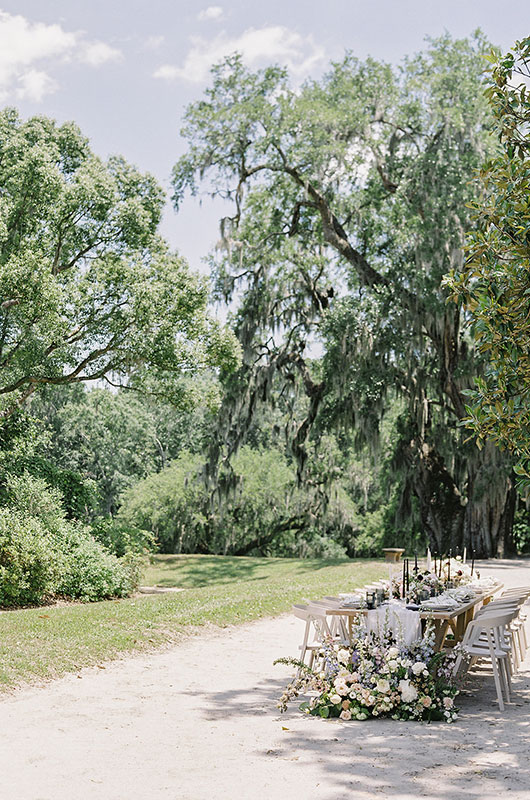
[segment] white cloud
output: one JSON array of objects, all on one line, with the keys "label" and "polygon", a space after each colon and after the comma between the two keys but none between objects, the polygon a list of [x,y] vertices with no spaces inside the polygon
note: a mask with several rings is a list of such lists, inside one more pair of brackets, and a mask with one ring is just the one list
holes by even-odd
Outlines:
[{"label": "white cloud", "polygon": [[21,15],[13,15],[0,10],[0,100],[5,101],[13,96],[38,102],[47,94],[56,90],[59,86],[46,70],[69,59],[95,66],[120,57],[119,51],[102,42],[90,42],[85,40],[82,33],[64,30],[60,25],[32,22]]},{"label": "white cloud", "polygon": [[220,20],[223,16],[223,8],[220,6],[210,6],[198,13],[197,19],[200,21],[205,21]]},{"label": "white cloud", "polygon": [[179,77],[179,70],[176,66],[170,65],[162,65],[153,73],[153,77],[162,79],[171,80]]},{"label": "white cloud", "polygon": [[21,99],[26,99],[37,102],[41,102],[44,96],[56,90],[57,86],[56,82],[46,73],[39,70],[31,69],[22,75],[19,80],[19,85],[16,91],[16,96]]},{"label": "white cloud", "polygon": [[122,53],[118,50],[103,42],[95,42],[86,45],[81,51],[80,58],[81,61],[95,67],[99,66],[110,61],[116,61],[122,59]]},{"label": "white cloud", "polygon": [[155,50],[162,46],[166,38],[162,35],[151,35],[144,41],[143,48],[147,50]]},{"label": "white cloud", "polygon": [[238,37],[229,37],[223,32],[211,40],[198,36],[191,37],[191,47],[182,66],[165,64],[154,73],[155,78],[174,79],[178,78],[193,82],[202,82],[207,79],[211,65],[221,60],[227,55],[236,52],[241,53],[244,62],[249,66],[254,66],[260,63],[277,63],[287,66],[295,76],[300,77],[309,73],[325,56],[324,48],[316,44],[312,36],[305,37],[282,26],[269,26],[258,29],[250,28]]}]

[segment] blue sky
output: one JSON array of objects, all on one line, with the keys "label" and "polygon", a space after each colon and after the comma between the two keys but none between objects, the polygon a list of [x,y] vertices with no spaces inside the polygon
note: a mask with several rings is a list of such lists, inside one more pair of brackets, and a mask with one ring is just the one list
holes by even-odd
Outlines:
[{"label": "blue sky", "polygon": [[[494,0],[279,0],[263,2],[228,0],[212,4],[182,0],[92,0],[83,2],[68,0],[0,0],[0,102],[18,107],[23,115],[45,114],[60,120],[74,119],[102,157],[119,152],[142,169],[152,172],[169,192],[170,169],[185,147],[178,134],[182,112],[188,103],[199,98],[208,79],[209,64],[238,49],[252,67],[274,62],[288,65],[298,80],[321,71],[330,59],[340,58],[346,48],[362,58],[368,55],[394,62],[422,48],[425,35],[437,36],[447,30],[455,36],[466,36],[479,26],[494,43],[507,50],[514,40],[530,34],[530,7],[526,0],[511,2],[508,7]],[[162,229],[168,240],[198,269],[216,237],[220,208],[206,200],[202,205],[190,198],[177,215],[168,208]]]}]

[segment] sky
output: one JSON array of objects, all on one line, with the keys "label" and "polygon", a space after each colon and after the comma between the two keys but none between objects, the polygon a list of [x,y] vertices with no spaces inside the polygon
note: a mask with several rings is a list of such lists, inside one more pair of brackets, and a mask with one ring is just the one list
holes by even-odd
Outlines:
[{"label": "sky", "polygon": [[[288,66],[296,81],[322,73],[329,61],[339,59],[347,48],[360,58],[371,56],[394,63],[423,48],[425,36],[437,37],[448,30],[455,38],[469,35],[479,26],[492,42],[504,50],[530,32],[530,3],[526,0],[512,0],[508,8],[496,0],[291,0],[219,0],[219,4],[188,0],[35,0],[0,1],[0,103],[18,108],[24,117],[42,113],[61,121],[74,120],[91,142],[93,150],[104,158],[119,153],[144,171],[152,172],[170,195],[170,175],[173,164],[186,148],[179,134],[183,112],[188,104],[200,98],[208,82],[210,64],[238,50],[251,68],[276,63]],[[202,261],[218,237],[218,219],[224,212],[218,203],[188,198],[177,215],[168,203],[161,232],[195,269],[206,270]]]}]

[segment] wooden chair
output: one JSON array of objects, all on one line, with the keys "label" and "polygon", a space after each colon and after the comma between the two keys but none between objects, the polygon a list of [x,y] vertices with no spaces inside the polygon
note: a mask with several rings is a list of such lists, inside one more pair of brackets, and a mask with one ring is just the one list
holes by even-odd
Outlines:
[{"label": "wooden chair", "polygon": [[[332,615],[327,618],[329,628],[332,637],[345,645],[349,644],[348,631],[346,622],[343,616]],[[324,597],[322,600],[312,601],[308,604],[322,610],[331,609],[341,609],[341,603],[339,598],[329,597]]]},{"label": "wooden chair", "polygon": [[327,638],[331,639],[332,635],[323,609],[306,605],[296,604],[292,606],[292,611],[295,616],[305,622],[304,632],[302,642],[298,648],[300,652],[299,659],[306,664],[306,656],[309,652],[309,660],[308,667],[313,668],[315,656],[321,649]]}]

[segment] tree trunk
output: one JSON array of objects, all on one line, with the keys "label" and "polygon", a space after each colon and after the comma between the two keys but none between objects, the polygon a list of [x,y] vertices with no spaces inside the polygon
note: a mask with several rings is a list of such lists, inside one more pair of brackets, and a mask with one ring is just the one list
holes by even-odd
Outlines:
[{"label": "tree trunk", "polygon": [[468,551],[473,550],[476,557],[508,557],[516,554],[512,533],[516,501],[516,491],[506,459],[492,444],[486,444],[481,454],[480,460],[469,475],[468,490],[469,501],[467,506],[464,530],[464,543]]},{"label": "tree trunk", "polygon": [[413,480],[414,491],[419,501],[422,529],[428,535],[431,549],[437,553],[448,553],[450,549],[454,550],[462,544],[465,514],[465,501],[447,469],[441,457],[430,444],[414,442],[410,446],[415,450],[416,462]]},{"label": "tree trunk", "polygon": [[483,558],[512,556],[516,552],[512,535],[512,531],[516,500],[516,490],[508,470],[506,458],[492,444],[486,444],[475,463],[469,463],[467,487],[467,497],[462,494],[445,466],[443,459],[430,444],[414,442],[410,447],[415,456],[415,466],[413,482],[414,491],[419,501],[422,528],[428,535],[431,549],[438,553],[447,553],[451,550],[467,548],[468,556],[473,552],[476,557]]}]

